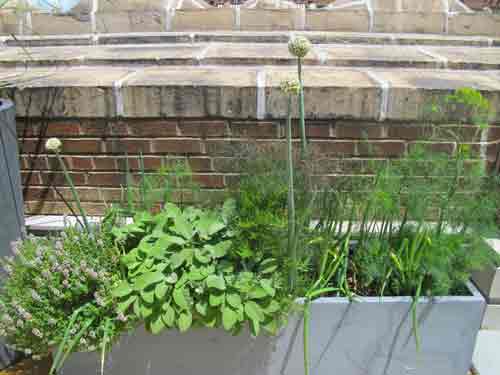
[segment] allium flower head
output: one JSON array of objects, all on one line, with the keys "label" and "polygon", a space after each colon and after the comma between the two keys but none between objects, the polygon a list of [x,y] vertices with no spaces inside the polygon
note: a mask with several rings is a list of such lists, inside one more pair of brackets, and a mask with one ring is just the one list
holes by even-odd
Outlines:
[{"label": "allium flower head", "polygon": [[46,150],[49,151],[54,152],[58,152],[62,146],[62,142],[57,138],[49,138],[46,143],[45,146]]},{"label": "allium flower head", "polygon": [[33,328],[32,331],[32,333],[36,336],[40,338],[44,337],[43,336],[42,332],[36,328]]},{"label": "allium flower head", "polygon": [[307,38],[302,36],[297,36],[299,37],[295,37],[291,38],[288,44],[288,48],[290,53],[294,56],[298,57],[299,58],[304,58],[308,53],[311,50],[312,46],[310,42]]},{"label": "allium flower head", "polygon": [[280,88],[285,94],[290,95],[298,95],[300,91],[300,84],[298,80],[292,79],[288,80],[285,80],[280,83]]}]

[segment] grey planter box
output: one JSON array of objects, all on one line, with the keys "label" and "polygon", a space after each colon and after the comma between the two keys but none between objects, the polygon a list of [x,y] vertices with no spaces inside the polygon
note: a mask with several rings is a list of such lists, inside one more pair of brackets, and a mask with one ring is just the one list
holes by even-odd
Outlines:
[{"label": "grey planter box", "polygon": [[0,256],[5,256],[11,251],[9,246],[10,242],[21,237],[24,226],[23,201],[22,199],[18,151],[18,144],[15,119],[15,108],[12,102],[4,99],[0,99],[0,195]]},{"label": "grey planter box", "polygon": [[[488,303],[495,304],[500,304],[500,267],[493,267],[491,266],[479,271],[474,272],[472,276],[472,280],[487,300]],[[500,240],[491,239],[486,241],[495,251],[500,252]]]},{"label": "grey planter box", "polygon": [[[473,285],[469,285],[471,296],[443,297],[430,300],[422,298],[418,306],[419,332],[421,339],[421,350],[417,353],[414,339],[411,333],[410,297],[361,298],[351,304],[346,298],[325,298],[315,301],[312,306],[310,345],[311,357],[311,375],[329,375],[333,374],[352,375],[466,375],[471,363],[477,333],[480,326],[485,304],[484,299]],[[302,323],[299,317],[291,318],[288,326],[276,337],[259,337],[255,339],[246,334],[234,337],[220,330],[194,329],[184,334],[173,331],[167,331],[158,336],[148,335],[142,328],[123,338],[113,351],[106,366],[105,374],[120,375],[304,375],[303,358]],[[99,365],[99,355],[78,353],[72,356],[65,366],[64,372],[73,375],[95,374]]]}]

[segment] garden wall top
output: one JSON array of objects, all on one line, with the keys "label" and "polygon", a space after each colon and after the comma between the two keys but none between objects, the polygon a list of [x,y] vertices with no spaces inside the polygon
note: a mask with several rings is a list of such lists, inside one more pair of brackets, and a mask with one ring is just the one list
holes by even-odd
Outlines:
[{"label": "garden wall top", "polygon": [[484,11],[474,12],[458,0],[337,0],[305,5],[283,0],[249,0],[240,4],[239,0],[216,8],[201,0],[93,0],[69,1],[75,6],[52,7],[42,6],[45,2],[34,0],[10,0],[2,9],[0,16],[0,34],[35,35],[47,35],[179,31],[285,30],[336,31],[364,32],[419,33],[500,36],[500,15]]}]

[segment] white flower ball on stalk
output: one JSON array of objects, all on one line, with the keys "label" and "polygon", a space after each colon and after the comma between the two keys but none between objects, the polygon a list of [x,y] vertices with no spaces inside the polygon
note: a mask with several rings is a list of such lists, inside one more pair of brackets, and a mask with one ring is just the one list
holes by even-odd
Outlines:
[{"label": "white flower ball on stalk", "polygon": [[289,41],[288,46],[289,51],[292,55],[297,57],[300,58],[304,58],[312,48],[311,42],[305,37],[301,36],[297,36],[299,37],[294,37]]},{"label": "white flower ball on stalk", "polygon": [[280,84],[280,88],[282,92],[288,95],[298,95],[300,91],[300,84],[298,80],[294,79],[289,79],[291,80],[283,80]]},{"label": "white flower ball on stalk", "polygon": [[57,152],[61,149],[62,145],[62,142],[57,138],[49,138],[46,142],[45,146],[46,150],[53,152]]}]

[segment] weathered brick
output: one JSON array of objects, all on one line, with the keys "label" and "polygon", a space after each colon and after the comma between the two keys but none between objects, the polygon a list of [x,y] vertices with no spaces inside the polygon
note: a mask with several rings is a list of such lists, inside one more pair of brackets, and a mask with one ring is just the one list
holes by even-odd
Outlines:
[{"label": "weathered brick", "polygon": [[[50,185],[61,186],[69,186],[69,185],[63,172],[58,172],[46,171],[46,172],[40,172],[41,182],[43,185],[52,186]],[[85,173],[75,172],[69,172],[69,176],[73,182],[74,185],[86,185],[86,177]]]},{"label": "weathered brick", "polygon": [[95,156],[93,159],[93,165],[95,170],[116,170],[117,168],[117,164],[115,156],[109,156],[106,155],[102,156]]},{"label": "weathered brick", "polygon": [[93,169],[93,161],[91,157],[82,156],[82,157],[78,156],[74,156],[69,159],[70,161],[70,165],[73,170],[89,170]]},{"label": "weathered brick", "polygon": [[[332,127],[331,123],[327,121],[306,122],[305,128],[306,132],[306,136],[308,139],[321,138],[331,138],[333,134],[331,129]],[[292,137],[297,138],[301,136],[300,126],[298,121],[292,121]],[[286,135],[286,122],[282,122],[280,125],[280,137],[285,139]]]},{"label": "weathered brick", "polygon": [[277,138],[279,135],[279,122],[246,122],[231,122],[230,126],[231,130],[232,137],[239,138]]},{"label": "weathered brick", "polygon": [[423,142],[410,142],[408,145],[408,150],[411,151],[416,147],[423,147],[425,150],[434,152],[453,153],[456,149],[456,143],[452,142],[425,142],[421,141]]},{"label": "weathered brick", "polygon": [[216,137],[222,137],[227,135],[227,125],[225,121],[205,121],[201,120],[193,121],[186,121],[184,120],[179,122],[179,126],[180,134],[185,137],[197,137],[201,138]]},{"label": "weathered brick", "polygon": [[393,157],[402,156],[405,152],[406,147],[404,142],[400,141],[371,141],[365,141],[359,142],[357,150],[357,154],[360,156]]},{"label": "weathered brick", "polygon": [[49,122],[47,126],[47,130],[46,131],[45,136],[50,137],[65,137],[80,136],[80,122],[71,122],[65,121],[63,122]]},{"label": "weathered brick", "polygon": [[151,140],[147,139],[119,138],[120,139],[116,139],[110,140],[106,142],[106,150],[108,153],[121,154],[125,155],[130,154],[151,153]]},{"label": "weathered brick", "polygon": [[198,154],[203,153],[202,144],[200,140],[192,139],[187,139],[184,138],[180,139],[169,139],[153,140],[153,152],[161,154],[180,154],[184,155],[189,154]]},{"label": "weathered brick", "polygon": [[491,126],[488,131],[488,140],[491,141],[500,141],[500,126]]},{"label": "weathered brick", "polygon": [[328,156],[351,156],[355,154],[356,148],[356,142],[350,141],[328,140],[314,140],[309,143],[313,153],[317,155]]},{"label": "weathered brick", "polygon": [[31,155],[22,155],[20,158],[20,168],[22,169],[33,170],[46,170],[48,167],[47,157],[44,155],[29,154]]},{"label": "weathered brick", "polygon": [[126,180],[125,173],[109,172],[105,172],[99,173],[100,172],[88,173],[88,185],[97,186],[107,186],[118,187],[125,184]]},{"label": "weathered brick", "polygon": [[388,138],[392,139],[415,140],[420,140],[424,139],[432,133],[432,129],[428,127],[423,126],[419,124],[401,125],[395,124],[388,124],[387,127],[387,134]]},{"label": "weathered brick", "polygon": [[22,185],[27,186],[36,185],[40,185],[41,181],[40,172],[36,171],[21,171],[20,173],[21,177],[21,181]]},{"label": "weathered brick", "polygon": [[223,175],[217,174],[193,174],[193,181],[200,185],[201,187],[212,188],[224,188],[225,184],[224,183],[224,179]]},{"label": "weathered brick", "polygon": [[173,137],[177,136],[177,121],[173,120],[137,120],[133,121],[130,121],[127,123],[129,135],[131,136],[144,137]]},{"label": "weathered brick", "polygon": [[110,129],[108,119],[86,119],[81,121],[80,125],[80,129],[81,135],[89,137],[106,137],[112,135],[111,129]]},{"label": "weathered brick", "polygon": [[380,139],[385,137],[384,130],[384,126],[379,123],[348,123],[339,121],[335,123],[334,128],[336,138],[341,139]]},{"label": "weathered brick", "polygon": [[54,195],[53,188],[51,187],[30,186],[23,190],[23,199],[26,200],[52,200],[56,198]]},{"label": "weathered brick", "polygon": [[75,153],[90,154],[95,154],[99,153],[104,152],[102,143],[100,139],[67,139],[62,142],[62,153],[75,154]]}]

